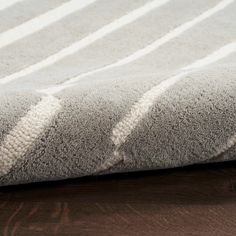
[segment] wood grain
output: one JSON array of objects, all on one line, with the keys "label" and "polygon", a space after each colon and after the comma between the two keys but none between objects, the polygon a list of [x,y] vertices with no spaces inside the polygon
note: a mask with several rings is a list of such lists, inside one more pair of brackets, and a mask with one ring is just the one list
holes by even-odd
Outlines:
[{"label": "wood grain", "polygon": [[0,188],[0,235],[7,236],[20,236],[83,235],[236,235],[236,161],[227,163],[196,166],[176,169],[117,175],[94,177],[50,183],[44,183]]}]

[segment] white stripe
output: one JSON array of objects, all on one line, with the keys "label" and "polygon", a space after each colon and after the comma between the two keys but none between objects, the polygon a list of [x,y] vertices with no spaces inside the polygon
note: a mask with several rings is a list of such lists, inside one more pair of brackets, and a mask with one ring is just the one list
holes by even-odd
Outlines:
[{"label": "white stripe", "polygon": [[39,135],[43,132],[45,128],[51,121],[54,116],[61,107],[58,98],[50,96],[45,97],[23,117],[5,138],[0,147],[0,177],[8,173],[18,160],[22,159],[26,153],[32,146]]},{"label": "white stripe", "polygon": [[47,12],[44,14],[30,20],[14,28],[0,34],[0,48],[2,48],[11,44],[18,40],[19,40],[36,32],[60,20],[66,16],[67,16],[79,10],[96,1],[96,0],[72,0],[68,2],[67,2],[56,8]]},{"label": "white stripe", "polygon": [[236,51],[236,41],[223,47],[206,57],[193,63],[189,66],[180,70],[185,70],[172,77],[162,82],[145,93],[142,97],[137,103],[133,105],[130,111],[114,128],[112,132],[112,136],[111,138],[116,147],[115,153],[117,152],[120,146],[125,142],[127,138],[145,116],[156,101],[158,97],[159,97],[175,84],[182,79],[187,75],[193,72],[197,69],[204,67],[221,59]]},{"label": "white stripe", "polygon": [[193,63],[190,65],[182,69],[183,71],[192,70],[200,68],[204,66],[206,66],[215,62],[222,58],[226,57],[230,54],[235,51],[235,45],[236,43],[232,42],[234,43],[229,44],[224,47],[220,48],[220,49],[213,53],[209,56],[203,59],[198,60]]},{"label": "white stripe", "polygon": [[24,0],[0,0],[0,11],[10,7],[15,4]]},{"label": "white stripe", "polygon": [[225,145],[217,149],[214,155],[210,158],[207,160],[211,160],[215,158],[216,158],[224,153],[234,146],[236,145],[236,135],[233,135],[232,137],[228,139]]},{"label": "white stripe", "polygon": [[177,37],[192,27],[206,19],[210,17],[214,14],[221,10],[222,10],[227,6],[235,0],[225,0],[223,1],[222,1],[214,7],[206,11],[197,17],[192,20],[181,25],[154,42],[146,47],[114,63],[94,70],[87,72],[81,74],[68,80],[62,84],[46,89],[40,90],[38,91],[44,93],[49,94],[54,94],[59,92],[71,86],[82,78],[93,75],[97,73],[101,72],[130,63],[145,56],[171,40]]},{"label": "white stripe", "polygon": [[122,17],[103,27],[91,34],[81,40],[80,40],[68,47],[63,49],[57,53],[48,57],[44,60],[37,63],[20,71],[0,79],[0,84],[5,84],[24,76],[28,75],[55,63],[64,58],[71,55],[88,46],[98,40],[126,25],[134,21],[143,16],[154,9],[160,7],[171,0],[155,0],[135,10]]},{"label": "white stripe", "polygon": [[[112,64],[93,70],[72,78],[65,83],[63,85],[72,84],[83,78],[87,76],[93,75],[99,72],[105,71],[109,69],[125,65],[126,64],[133,62],[143,57],[157,49],[171,40],[177,37],[197,24],[210,17],[214,14],[222,10],[234,1],[235,0],[224,0],[218,4],[214,7],[208,10],[192,20],[181,25],[165,35],[151,44],[150,44],[144,48],[139,50],[132,54]],[[63,86],[62,90],[63,89],[70,86]]]}]

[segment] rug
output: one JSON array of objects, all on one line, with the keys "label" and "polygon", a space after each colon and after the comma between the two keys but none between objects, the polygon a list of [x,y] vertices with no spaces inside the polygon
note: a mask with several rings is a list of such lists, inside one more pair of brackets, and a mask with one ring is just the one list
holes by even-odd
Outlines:
[{"label": "rug", "polygon": [[0,186],[42,181],[48,181],[85,176],[145,170],[170,168],[202,163],[236,160],[236,1],[232,0],[105,0],[0,0]]}]

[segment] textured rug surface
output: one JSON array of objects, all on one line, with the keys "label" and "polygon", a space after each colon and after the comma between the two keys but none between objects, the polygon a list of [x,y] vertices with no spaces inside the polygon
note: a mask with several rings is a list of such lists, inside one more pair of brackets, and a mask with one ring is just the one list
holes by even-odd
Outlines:
[{"label": "textured rug surface", "polygon": [[152,169],[169,168],[200,163],[234,160],[236,156],[236,2],[231,0],[72,0],[0,0],[0,185],[4,185],[70,178],[92,175]]}]

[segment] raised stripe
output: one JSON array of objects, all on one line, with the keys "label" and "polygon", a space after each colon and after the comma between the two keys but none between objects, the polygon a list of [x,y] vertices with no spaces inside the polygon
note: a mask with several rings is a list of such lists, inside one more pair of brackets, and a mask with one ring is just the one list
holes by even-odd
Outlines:
[{"label": "raised stripe", "polygon": [[[124,158],[119,155],[119,149],[122,144],[126,142],[127,138],[137,126],[149,111],[159,97],[187,75],[201,68],[220,60],[225,57],[236,51],[236,42],[227,45],[200,60],[198,60],[188,66],[181,69],[179,73],[175,75],[155,86],[148,91],[141,97],[137,103],[132,106],[129,113],[116,125],[112,131],[111,139],[115,146],[114,157],[112,158],[112,163],[118,162]],[[226,147],[226,148],[234,142],[236,138],[233,138]],[[106,164],[111,162],[109,158],[102,166],[110,165]]]},{"label": "raised stripe", "polygon": [[18,160],[22,159],[26,153],[33,145],[35,141],[38,137],[44,130],[46,126],[50,123],[52,119],[59,110],[61,106],[58,99],[52,96],[46,96],[24,116],[10,132],[5,138],[1,144],[0,149],[0,177],[8,173]]},{"label": "raised stripe", "polygon": [[216,150],[215,154],[208,159],[208,160],[212,160],[212,159],[216,158],[224,153],[234,146],[236,145],[236,135],[233,135],[232,137],[228,139],[226,143],[221,147],[218,147]]},{"label": "raised stripe", "polygon": [[75,12],[82,9],[96,1],[97,0],[72,0],[66,3],[65,3],[58,7],[43,14],[24,23],[14,28],[0,34],[0,48],[2,48],[11,44],[18,40],[37,32],[50,25]]},{"label": "raised stripe", "polygon": [[150,2],[139,8],[127,14],[104,26],[93,33],[82,39],[56,53],[41,61],[18,72],[12,74],[1,79],[0,80],[0,84],[5,84],[22,77],[30,74],[51,65],[59,61],[68,56],[69,56],[90,45],[96,41],[115,31],[128,24],[134,21],[143,16],[154,9],[160,7],[171,0],[155,0]]},{"label": "raised stripe", "polygon": [[143,57],[150,53],[171,40],[179,36],[183,33],[197,24],[210,17],[214,14],[221,10],[222,10],[234,1],[235,0],[226,0],[222,1],[214,7],[206,11],[198,16],[192,20],[181,25],[168,33],[162,37],[151,44],[150,44],[144,48],[139,50],[132,54],[116,62],[106,66],[90,71],[81,74],[68,80],[60,85],[55,86],[45,89],[40,90],[39,92],[42,92],[48,94],[54,94],[59,92],[69,87],[73,86],[73,84],[77,82],[81,79],[85,77],[93,75],[97,73],[101,72],[130,63]]},{"label": "raised stripe", "polygon": [[[171,40],[177,37],[197,24],[212,16],[213,15],[222,10],[234,1],[235,0],[226,0],[222,1],[214,7],[206,11],[197,17],[192,20],[181,25],[168,33],[159,39],[158,39],[144,48],[143,48],[124,58],[116,62],[111,64],[79,75],[68,80],[64,85],[71,84],[75,83],[76,82],[82,78],[93,75],[99,72],[101,72],[130,63],[135,61],[143,57],[157,49],[165,44]],[[65,88],[70,86],[64,86]]]},{"label": "raised stripe", "polygon": [[19,2],[23,1],[25,0],[0,0],[0,11],[6,9]]}]

